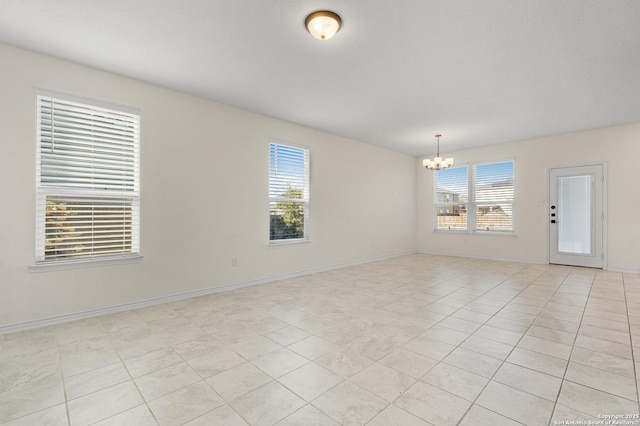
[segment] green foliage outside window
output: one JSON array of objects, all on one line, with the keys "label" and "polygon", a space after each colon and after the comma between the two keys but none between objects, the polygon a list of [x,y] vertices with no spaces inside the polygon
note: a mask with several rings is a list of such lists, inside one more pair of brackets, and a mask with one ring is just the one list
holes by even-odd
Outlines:
[{"label": "green foliage outside window", "polygon": [[84,245],[78,243],[74,243],[74,238],[81,236],[81,233],[76,232],[76,228],[67,223],[67,219],[77,215],[77,213],[68,207],[65,202],[47,199],[46,204],[46,225],[45,256],[55,256],[57,257],[71,255],[80,252],[84,249]]},{"label": "green foliage outside window", "polygon": [[[270,240],[304,238],[304,203],[301,201],[279,201],[272,206],[270,218],[271,219],[270,228]],[[283,198],[292,199],[298,199],[302,200],[302,190],[290,188],[283,194]]]}]

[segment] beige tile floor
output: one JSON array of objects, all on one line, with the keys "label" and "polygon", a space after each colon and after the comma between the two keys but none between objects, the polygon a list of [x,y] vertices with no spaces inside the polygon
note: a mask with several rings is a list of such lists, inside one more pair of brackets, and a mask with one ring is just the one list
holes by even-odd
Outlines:
[{"label": "beige tile floor", "polygon": [[605,420],[602,416],[623,415],[616,424],[639,424],[640,360],[640,276],[587,269],[422,255],[410,255],[238,290],[44,328],[0,336],[0,424],[19,425],[274,425],[518,425],[550,425]]}]

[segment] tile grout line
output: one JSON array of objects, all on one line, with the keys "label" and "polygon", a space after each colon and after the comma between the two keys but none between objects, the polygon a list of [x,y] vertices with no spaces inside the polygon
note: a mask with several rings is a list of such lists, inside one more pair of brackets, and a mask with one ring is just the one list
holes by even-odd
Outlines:
[{"label": "tile grout line", "polygon": [[[142,393],[130,370],[122,356],[120,352],[117,348],[112,339],[111,333],[107,332],[98,316],[98,320],[100,327],[106,335],[118,356],[118,358],[129,376],[131,381],[142,400],[143,404],[138,405],[144,405],[158,425],[161,425],[155,414],[151,409],[151,408],[148,404],[148,402]],[[99,421],[114,417],[131,409],[136,408],[134,407],[123,411],[112,415]],[[146,319],[144,321],[146,325],[148,325]]]},{"label": "tile grout line", "polygon": [[[422,377],[416,379],[415,377],[409,376],[416,381],[412,385],[400,393],[397,397],[390,401],[386,401],[386,405],[367,421],[365,424],[367,424],[374,420],[375,418],[390,406],[408,390],[416,384],[416,383],[421,382],[421,378],[428,374],[428,370]],[[424,305],[424,308],[428,307],[430,304],[435,303],[444,298],[461,290],[470,285],[474,283],[475,281],[467,284],[463,286],[457,288],[446,294],[442,295],[434,295],[439,297],[433,301]],[[453,311],[451,314],[447,315],[443,318],[429,327],[425,332],[437,325],[442,321],[448,318],[456,312],[462,309],[467,305],[473,302],[470,302]],[[480,295],[476,297],[476,299],[484,295],[501,284],[508,279],[516,275],[522,271],[518,271],[503,280],[489,289],[484,292]],[[342,383],[349,381],[351,383],[368,392],[374,394],[368,390],[363,388],[356,383],[350,381],[350,378],[346,378]],[[444,284],[451,279],[446,279],[428,288],[436,287]],[[393,406],[397,408],[408,413],[409,414],[418,418],[421,418],[407,411],[400,407]],[[405,344],[411,341],[420,336],[424,332],[405,342]],[[442,360],[438,360],[438,361],[429,371],[436,367],[436,366],[442,362]],[[388,367],[403,374],[406,374],[392,367]],[[380,360],[372,360],[374,364],[379,363]],[[449,328],[445,327],[446,328],[453,331],[458,331]],[[409,349],[405,349],[411,352],[416,353]],[[380,306],[379,310],[380,309],[384,310],[384,308]],[[451,393],[445,390],[444,390],[444,392]],[[321,395],[315,399],[323,396]],[[405,299],[409,296],[402,298]],[[400,345],[401,348],[404,345]],[[338,420],[335,417],[334,420]],[[394,301],[390,303],[395,303]],[[325,392],[326,394],[329,390]],[[424,418],[423,420],[427,421]],[[335,387],[339,385],[333,386]],[[378,395],[373,394],[376,396]],[[465,413],[466,416],[466,410]],[[456,396],[458,395],[453,395]]]},{"label": "tile grout line", "polygon": [[[225,405],[229,407],[235,413],[241,418],[249,424],[248,420],[244,418],[241,414],[236,411],[234,407],[221,396],[207,381],[208,378],[203,377],[200,373],[195,370],[184,357],[177,352],[171,344],[167,344],[166,347],[173,351],[182,361],[184,363],[189,366],[200,379],[201,382],[203,382],[213,390],[220,397],[224,404],[206,412],[195,418],[187,421],[187,423],[204,416],[213,411]],[[211,337],[225,346],[224,347],[231,351],[243,359],[247,363],[254,365],[251,362],[231,348],[231,346],[223,342],[215,336],[202,328],[199,324],[197,328],[203,332],[207,336]],[[193,385],[194,384],[189,384],[162,395],[149,402],[157,400],[165,396]],[[159,426],[161,424],[146,400],[143,395],[143,399],[149,410],[158,424]],[[180,344],[187,343],[189,342],[200,339],[205,336],[201,336],[182,342],[177,343]],[[216,374],[220,374],[230,370],[237,366],[233,366]],[[257,389],[273,382],[276,379],[273,379],[268,382],[255,389]],[[161,369],[158,369],[146,374],[150,374]],[[209,377],[210,378],[215,376],[215,374]],[[254,367],[259,369],[259,367],[255,366]],[[132,376],[132,380],[135,382]]]},{"label": "tile grout line", "polygon": [[63,393],[64,399],[65,409],[67,420],[67,424],[71,425],[70,411],[69,406],[69,401],[67,393],[65,378],[61,359],[60,348],[59,333],[58,329],[55,325],[54,329],[56,341],[56,351],[57,355],[58,365],[60,369],[60,376],[62,383]]},{"label": "tile grout line", "polygon": [[[540,314],[552,299],[562,286],[566,280],[571,274],[571,269],[568,274],[564,277],[562,281],[540,310],[536,317],[522,334],[522,335],[515,344],[507,356],[502,360],[500,365],[489,379],[483,388],[478,394],[465,414],[460,420],[460,423],[464,418],[468,412],[476,403],[479,398],[490,383],[491,383],[498,372],[507,361],[507,360],[516,348],[521,340],[526,336],[527,332],[533,325],[540,316]],[[551,269],[551,265],[547,265],[549,266],[545,271],[541,273],[523,289],[512,298],[497,312],[491,317],[488,321],[499,313],[506,306],[527,290],[542,276]],[[509,417],[504,414],[496,412],[480,405],[479,406],[516,422],[522,423]],[[557,395],[554,403],[554,409],[551,413],[550,422],[553,417],[557,400]],[[531,395],[536,396],[528,392],[505,385],[512,388]],[[558,393],[559,396],[560,389]]]},{"label": "tile grout line", "polygon": [[[577,384],[615,397],[625,399],[631,401],[629,398],[616,394],[612,393],[608,391],[583,384],[566,379],[563,378],[563,382],[565,380],[571,383]],[[627,377],[617,373],[597,367],[593,367],[576,361],[575,363],[597,370],[616,376]],[[593,349],[577,346],[578,348],[607,355],[618,358],[622,358],[622,357]],[[629,345],[631,353],[631,357],[630,361],[634,364],[634,360],[633,349],[630,330],[629,331]],[[587,306],[586,305],[579,325],[582,326],[582,320],[585,316],[587,317],[601,319],[597,317],[592,317],[586,314],[586,310]],[[624,344],[601,338],[593,338],[595,339],[617,344],[624,345]],[[587,326],[590,327],[596,328],[614,332],[617,331],[596,326]],[[629,324],[628,319],[628,311],[626,301],[626,294],[625,297],[625,308],[627,311],[626,315],[627,319],[626,323]],[[596,284],[595,282],[598,274],[606,272],[607,271],[598,271],[594,278],[594,282],[592,286]],[[633,364],[634,370],[634,380],[636,377],[635,366]],[[572,348],[571,355],[575,347],[575,340]],[[623,324],[625,323],[611,320],[613,322]],[[612,301],[616,299],[608,299]],[[590,337],[589,335],[584,337]],[[576,340],[579,335],[578,333]],[[589,294],[591,294],[590,290]]]},{"label": "tile grout line", "polygon": [[[438,359],[438,362],[423,375],[419,378],[409,376],[416,381],[409,387],[399,394],[397,397],[390,401],[384,401],[388,403],[386,403],[385,407],[380,410],[365,423],[366,425],[372,421],[380,414],[389,407],[408,390],[410,389],[418,383],[421,382],[421,378],[438,365],[443,361]],[[437,302],[445,298],[450,295],[455,293],[474,283],[476,281],[472,281],[472,282],[457,288],[446,294],[440,295],[433,294],[438,297],[434,300],[424,305],[423,308],[425,308],[432,304]],[[437,325],[441,322],[445,320],[471,302],[470,302],[458,308],[456,308],[451,314],[447,315],[443,318],[430,326],[425,332],[431,329]],[[483,292],[480,296],[476,297],[476,299],[484,295],[490,291],[494,288],[498,286],[508,278],[506,278],[494,286],[490,289]],[[400,407],[393,406],[413,416],[423,420],[427,423],[427,420],[415,415]],[[441,282],[437,283],[430,287],[428,289],[442,285],[451,279],[445,279]],[[418,337],[424,333],[424,331],[413,338],[404,343],[401,347],[405,344],[410,342]],[[403,374],[406,374],[392,367],[388,367]],[[379,363],[380,360],[372,360],[374,364]],[[407,350],[413,353],[417,353],[407,348]],[[518,273],[513,273],[509,278],[515,275]],[[401,300],[408,298],[409,296],[402,298]],[[384,310],[384,306],[377,309],[381,309]],[[457,331],[446,327],[444,327],[450,330]],[[466,410],[465,413],[461,419],[466,415]],[[360,387],[356,382],[355,385]],[[364,389],[368,392],[370,391]],[[444,392],[451,393],[446,391]],[[383,356],[381,359],[385,357]]]},{"label": "tile grout line", "polygon": [[629,336],[631,349],[632,364],[633,364],[636,393],[636,395],[638,406],[638,414],[640,414],[640,372],[636,369],[636,364],[633,335],[631,332],[631,325],[629,317],[629,311],[626,282],[624,273],[622,273],[622,284],[625,303],[627,322]]},{"label": "tile grout line", "polygon": [[[430,329],[434,326],[445,320],[454,314],[470,304],[475,302],[479,298],[485,296],[485,295],[501,285],[506,281],[516,276],[524,270],[528,269],[526,268],[518,271],[509,276],[486,291],[477,297],[472,301],[464,305],[452,312],[452,313],[436,323]],[[490,318],[485,321],[481,326],[484,325],[498,314],[502,309],[519,296],[525,291],[538,279],[547,272],[551,268],[547,268],[542,272],[537,275],[526,287],[521,290],[516,294],[500,308],[500,309],[490,316]],[[482,393],[488,385],[493,379],[493,378],[502,365],[506,362],[506,359],[501,361],[501,365],[491,377],[483,387],[469,407],[467,409],[460,419],[458,423],[462,422],[470,410],[475,404],[477,400]],[[456,349],[453,350],[442,359],[437,361],[439,362],[432,367],[429,371],[436,367],[443,362],[446,365],[452,365],[444,362],[445,358],[454,351],[458,348],[460,348],[462,344],[475,334],[476,330],[463,340],[457,345],[455,345]],[[436,301],[441,299],[462,289],[472,284],[473,282],[459,288],[444,296],[436,300]],[[439,389],[457,397],[461,398],[461,397],[450,392],[444,389],[440,389],[438,386],[435,387]],[[452,366],[460,369],[477,375],[477,373],[472,372],[460,367]],[[517,421],[499,413],[495,413],[511,420]],[[456,332],[460,330],[455,330],[445,326],[440,326]],[[509,354],[514,350],[518,343],[516,342]],[[421,381],[422,377],[423,377],[429,373],[427,372],[417,381]],[[522,336],[518,341],[518,342],[525,336],[526,332]],[[560,288],[561,284],[557,287]],[[496,411],[490,410],[488,410],[494,412]],[[509,331],[508,329],[504,331]],[[491,357],[489,358],[496,359]],[[555,293],[557,292],[557,288]],[[500,327],[495,327],[498,328]],[[492,339],[487,339],[490,340]],[[485,376],[480,376],[483,377]],[[486,407],[481,407],[484,408]]]},{"label": "tile grout line", "polygon": [[[557,404],[557,400],[559,396],[562,389],[562,385],[564,384],[565,380],[569,381],[565,379],[566,373],[567,370],[570,362],[571,356],[575,347],[575,341],[576,341],[579,334],[580,324],[581,326],[582,320],[584,316],[590,295],[598,273],[598,271],[596,271],[590,285],[589,296],[588,294],[587,299],[583,308],[583,312],[581,316],[580,322],[578,324],[578,329],[574,338],[573,343],[571,346],[571,351],[569,357],[567,361],[567,367],[565,367],[565,371],[562,378],[560,379],[562,380],[561,385],[558,391],[558,393],[554,402],[554,409],[552,412],[552,417],[550,418],[553,418],[553,414],[555,411]],[[556,289],[553,294],[547,301],[541,310],[536,316],[536,320],[539,318],[544,308],[544,306],[546,306],[562,287],[564,283],[564,282],[571,274],[575,269],[574,267],[569,273],[563,280],[563,281]],[[522,292],[526,291],[533,282],[528,285],[527,287],[522,290],[516,295],[508,302],[503,306],[505,306],[519,296]],[[582,385],[599,391],[610,394],[609,392],[604,391],[600,389],[591,388],[590,386]],[[502,359],[501,367],[505,363],[508,357],[509,356],[503,360]],[[535,319],[527,329],[528,330],[534,325],[535,321]],[[525,337],[527,332],[525,331],[523,335],[519,340],[518,342],[523,338]],[[464,340],[456,347],[460,347],[468,338]],[[494,374],[489,380],[489,382],[491,381],[499,369]],[[496,314],[492,315],[492,318],[499,313],[499,310]],[[544,272],[543,273],[539,275],[536,279],[538,279]],[[515,349],[518,343],[515,344],[514,348]],[[458,330],[451,329],[449,328],[451,330],[456,331]],[[440,360],[439,363],[444,361],[444,358],[441,362]],[[523,391],[524,392],[529,394],[529,392]],[[472,404],[475,404],[476,399]],[[461,309],[465,308],[464,307],[464,306],[460,308]],[[541,327],[548,328],[548,327],[541,326]],[[610,395],[616,396],[618,396],[614,394]],[[485,323],[482,325],[486,325],[486,321]],[[462,367],[463,370],[468,371],[463,368]],[[461,420],[464,419],[464,415]],[[444,326],[442,326],[447,328],[449,327]],[[471,372],[471,373],[476,374],[476,373]],[[512,386],[506,385],[507,386],[511,387]],[[503,414],[498,413],[498,414],[503,415]],[[498,286],[494,286],[494,288],[496,287]],[[457,312],[457,310],[453,312]],[[472,333],[469,337],[471,337]],[[528,367],[524,367],[522,368],[526,368]],[[532,371],[536,371],[538,370],[534,370]],[[481,390],[480,395],[482,392]],[[482,296],[477,296],[480,297]],[[472,303],[474,302],[469,302]],[[459,368],[461,367],[456,367]],[[542,373],[545,374],[547,373]],[[486,389],[486,384],[485,387]],[[547,398],[542,398],[545,399]],[[489,410],[492,411],[494,410]]]},{"label": "tile grout line", "polygon": [[553,418],[558,406],[558,400],[561,393],[566,380],[566,375],[569,368],[575,347],[575,344],[579,335],[582,324],[583,319],[591,296],[598,272],[596,271],[591,282],[589,290],[580,318],[574,339],[571,348],[567,362],[556,398],[556,400],[554,403],[554,408],[551,417],[549,421],[550,426]]},{"label": "tile grout line", "polygon": [[[307,402],[306,399],[279,381],[278,378],[274,378],[268,373],[252,362],[253,361],[246,358],[237,352],[229,345],[221,341],[214,335],[208,332],[199,326],[200,329],[207,335],[219,341],[227,348],[242,358],[243,358],[244,362],[249,364],[269,377],[269,382],[265,383],[250,391],[237,397],[232,400],[228,401],[221,397],[224,403],[240,417],[250,425],[249,421],[231,405],[231,402],[236,400],[246,394],[254,391],[272,383],[277,383],[301,399],[305,403],[302,406],[278,421],[282,421],[295,413],[301,410],[308,405],[312,405],[311,401]],[[283,349],[286,349],[306,359],[308,362],[280,376],[281,377],[294,371],[296,371],[309,364],[314,362],[313,360],[288,348],[289,344],[285,346],[265,335],[266,334],[281,329],[277,328],[266,333],[258,333],[257,336],[261,336],[272,341],[277,344]],[[280,328],[285,328],[290,326],[300,329],[287,321],[283,321],[288,325]],[[317,335],[312,333],[311,335],[290,344],[294,344],[305,339]],[[236,367],[231,367],[216,374],[221,374]],[[330,388],[332,389],[345,381],[344,380]],[[197,373],[205,383],[207,379],[202,377],[199,373]],[[269,353],[268,351],[267,353],[254,358],[254,360]],[[214,410],[211,410],[198,417],[201,417]],[[184,361],[188,364],[188,361],[178,354]],[[214,392],[218,393],[213,387]],[[329,391],[330,389],[323,393],[323,394]],[[191,340],[197,340],[197,338]],[[207,385],[211,386],[207,382]]]}]

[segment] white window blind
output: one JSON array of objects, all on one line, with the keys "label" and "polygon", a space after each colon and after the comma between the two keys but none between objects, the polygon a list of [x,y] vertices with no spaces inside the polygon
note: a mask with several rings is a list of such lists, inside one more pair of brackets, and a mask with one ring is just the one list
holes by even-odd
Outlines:
[{"label": "white window blind", "polygon": [[139,254],[140,203],[139,174],[139,114],[58,97],[39,95],[37,99],[37,140],[36,263],[89,259]]},{"label": "white window blind", "polygon": [[514,176],[513,161],[486,164],[481,164],[474,166],[474,197],[476,212],[476,230],[483,231],[513,231]]},{"label": "white window blind", "polygon": [[270,206],[269,210],[270,222],[270,229],[269,240],[273,242],[281,240],[298,240],[308,238],[309,182],[309,164],[310,150],[274,142],[269,143],[269,192]]},{"label": "white window blind", "polygon": [[436,229],[441,230],[467,230],[468,192],[468,166],[463,166],[439,170],[435,174],[435,200],[434,200],[436,223]]},{"label": "white window blind", "polygon": [[493,232],[513,232],[514,181],[514,161],[509,161],[471,165],[440,170],[435,173],[434,195],[435,223],[435,230],[454,230],[472,232],[488,231]]}]

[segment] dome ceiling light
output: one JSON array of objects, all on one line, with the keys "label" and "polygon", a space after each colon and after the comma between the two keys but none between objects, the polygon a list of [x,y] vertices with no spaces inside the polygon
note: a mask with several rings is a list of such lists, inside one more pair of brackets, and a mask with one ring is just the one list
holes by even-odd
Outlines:
[{"label": "dome ceiling light", "polygon": [[311,35],[318,40],[327,40],[331,38],[340,30],[342,22],[340,16],[333,12],[325,10],[321,10],[312,13],[307,16],[305,20],[305,26]]}]

